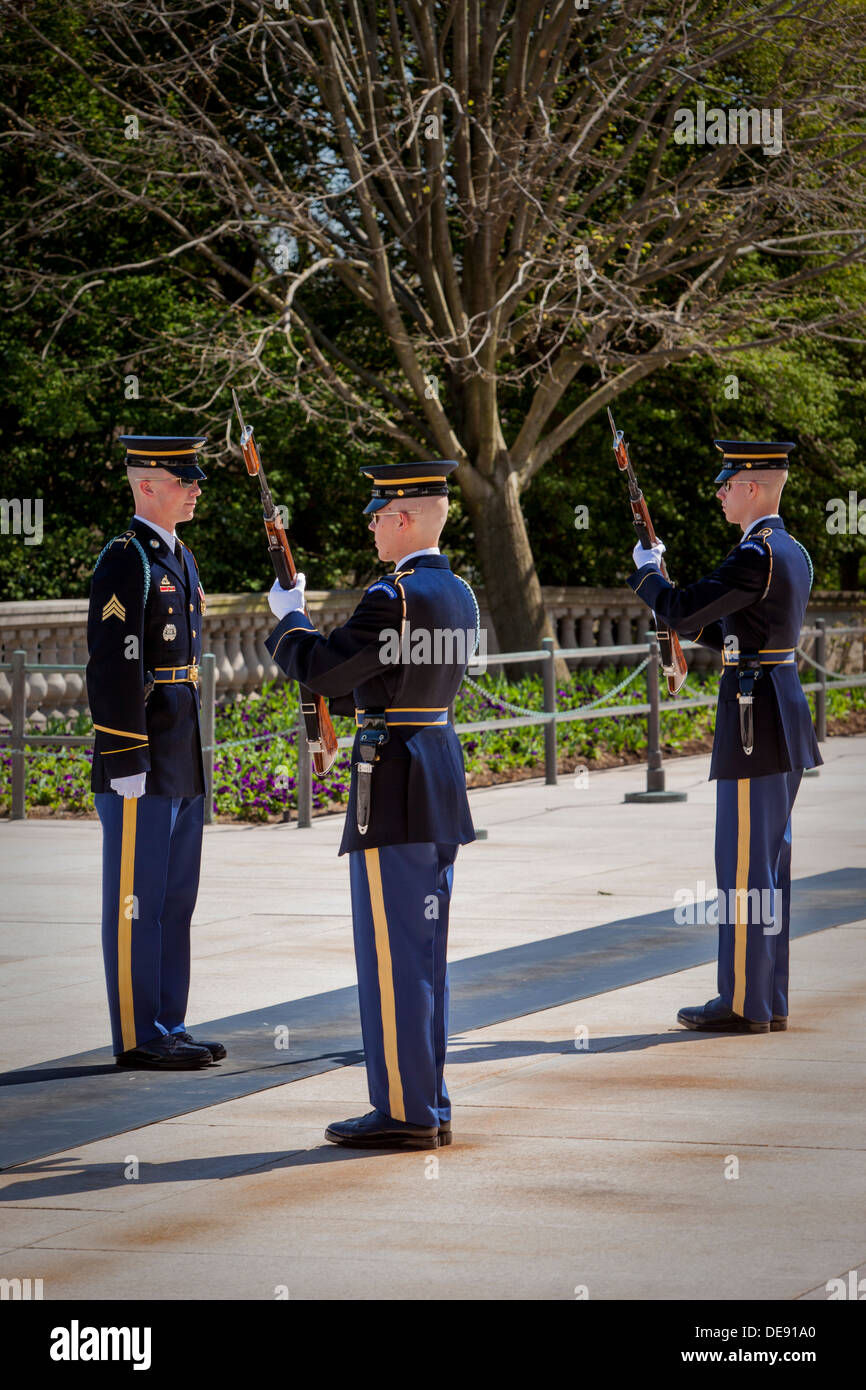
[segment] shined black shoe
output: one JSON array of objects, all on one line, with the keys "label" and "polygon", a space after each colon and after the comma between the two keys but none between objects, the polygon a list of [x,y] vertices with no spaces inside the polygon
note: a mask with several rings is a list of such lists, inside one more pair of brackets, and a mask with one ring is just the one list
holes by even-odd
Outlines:
[{"label": "shined black shoe", "polygon": [[153,1040],[134,1049],[127,1050],[116,1057],[116,1065],[123,1068],[189,1070],[212,1065],[213,1058],[209,1050],[203,1046],[190,1044],[182,1040],[180,1035],[175,1034]]},{"label": "shined black shoe", "polygon": [[440,1142],[438,1126],[420,1126],[394,1119],[374,1109],[370,1114],[330,1124],[325,1132],[326,1139],[333,1143],[352,1147],[410,1149],[436,1149]]},{"label": "shined black shoe", "polygon": [[701,1031],[710,1031],[734,1033],[769,1033],[771,1025],[769,1021],[761,1022],[751,1021],[729,1009],[722,1001],[719,996],[701,1006],[685,1007],[678,1012],[677,1020],[688,1028]]},{"label": "shined black shoe", "polygon": [[773,1016],[770,1026],[770,1031],[786,1031],[788,1026],[788,1021],[787,1016],[781,1016],[773,1015]]},{"label": "shined black shoe", "polygon": [[451,1145],[452,1141],[452,1130],[451,1121],[446,1122],[440,1122],[438,1131],[439,1143],[440,1147]]},{"label": "shined black shoe", "polygon": [[184,1031],[172,1035],[177,1037],[183,1042],[197,1047],[206,1048],[211,1054],[214,1061],[220,1060],[226,1056],[226,1049],[224,1045],[218,1042],[214,1042],[202,1041],[194,1038],[188,1032]]}]

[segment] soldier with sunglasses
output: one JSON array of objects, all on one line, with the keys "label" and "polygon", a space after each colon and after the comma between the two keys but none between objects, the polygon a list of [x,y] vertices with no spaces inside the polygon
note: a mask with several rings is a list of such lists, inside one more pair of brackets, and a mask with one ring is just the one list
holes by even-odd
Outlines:
[{"label": "soldier with sunglasses", "polygon": [[659,572],[663,542],[647,551],[638,543],[633,554],[638,571],[627,580],[633,591],[677,633],[721,653],[723,662],[710,775],[717,782],[716,857],[719,921],[718,996],[702,1005],[681,1008],[677,1020],[690,1029],[712,1032],[763,1033],[787,1029],[791,860],[791,814],[804,770],[822,763],[808,704],[799,679],[796,651],[812,584],[812,563],[803,546],[790,535],[778,510],[786,479],[792,442],[715,440],[724,464],[715,481],[725,519],[742,530],[742,537],[716,569],[690,586],[674,587]]}]

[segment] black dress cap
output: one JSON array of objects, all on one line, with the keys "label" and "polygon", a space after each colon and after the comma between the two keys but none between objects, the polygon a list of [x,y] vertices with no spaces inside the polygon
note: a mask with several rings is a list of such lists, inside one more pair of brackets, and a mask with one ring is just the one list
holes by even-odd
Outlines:
[{"label": "black dress cap", "polygon": [[207,437],[145,436],[128,435],[119,437],[120,442],[126,446],[126,466],[163,468],[179,478],[202,480],[208,476],[198,465],[196,456],[207,441]]},{"label": "black dress cap", "polygon": [[361,473],[372,481],[372,498],[364,510],[365,515],[380,510],[394,499],[448,494],[447,477],[459,464],[454,460],[435,460],[435,461],[376,465],[361,467]]},{"label": "black dress cap", "polygon": [[751,441],[729,440],[714,440],[715,447],[723,454],[724,466],[714,482],[719,483],[725,482],[743,469],[756,471],[785,469],[789,467],[789,452],[797,446],[794,442]]}]

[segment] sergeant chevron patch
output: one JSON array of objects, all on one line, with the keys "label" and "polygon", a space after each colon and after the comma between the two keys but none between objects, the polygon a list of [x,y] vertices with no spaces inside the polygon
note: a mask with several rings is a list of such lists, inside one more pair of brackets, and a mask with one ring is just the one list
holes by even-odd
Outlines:
[{"label": "sergeant chevron patch", "polygon": [[102,620],[104,621],[113,616],[123,621],[125,620],[125,606],[121,603],[116,594],[113,593],[111,597],[106,603],[103,608],[102,615]]}]

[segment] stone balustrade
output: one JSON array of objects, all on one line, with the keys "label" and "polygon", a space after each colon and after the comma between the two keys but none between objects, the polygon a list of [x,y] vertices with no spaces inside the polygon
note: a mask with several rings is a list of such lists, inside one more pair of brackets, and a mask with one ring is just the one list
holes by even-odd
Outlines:
[{"label": "stone balustrade", "polygon": [[[203,630],[203,651],[216,655],[217,698],[239,698],[279,674],[263,643],[275,624],[263,595],[208,595]],[[546,608],[561,647],[596,647],[599,654],[570,664],[636,663],[640,658],[607,655],[604,648],[643,641],[649,612],[625,587],[614,589],[548,586],[542,590]],[[0,661],[8,662],[14,649],[26,650],[28,663],[84,665],[87,659],[86,636],[87,600],[76,599],[0,603]],[[35,727],[54,716],[69,720],[88,707],[83,672],[29,673],[27,705]],[[807,625],[822,616],[829,626],[866,623],[866,597],[863,593],[815,592],[807,614]],[[361,590],[307,591],[308,610],[318,629],[327,633],[347,619],[360,599]],[[864,638],[833,638],[828,634],[828,662],[832,670],[864,671]],[[500,651],[488,613],[483,588],[477,592],[489,655]],[[8,725],[11,696],[9,673],[0,670],[0,728]],[[690,664],[700,669],[718,661],[714,654],[699,648],[690,654]]]}]

